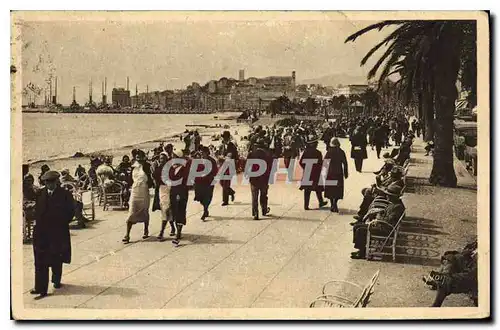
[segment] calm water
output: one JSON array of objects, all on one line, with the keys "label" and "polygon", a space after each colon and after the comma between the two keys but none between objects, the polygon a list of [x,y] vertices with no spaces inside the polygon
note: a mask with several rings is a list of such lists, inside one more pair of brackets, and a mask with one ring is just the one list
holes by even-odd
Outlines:
[{"label": "calm water", "polygon": [[23,162],[30,162],[72,156],[78,151],[84,153],[115,148],[164,137],[184,131],[186,124],[207,124],[222,123],[213,119],[214,115],[159,114],[155,115],[127,114],[61,114],[23,113]]}]

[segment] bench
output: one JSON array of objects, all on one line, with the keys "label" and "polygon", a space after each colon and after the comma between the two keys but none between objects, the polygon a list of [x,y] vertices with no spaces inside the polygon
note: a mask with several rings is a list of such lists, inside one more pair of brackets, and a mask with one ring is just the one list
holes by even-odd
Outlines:
[{"label": "bench", "polygon": [[[322,294],[315,299],[309,306],[311,308],[363,308],[368,305],[370,297],[374,293],[374,288],[379,276],[380,270],[378,270],[364,287],[352,282],[339,280],[333,280],[326,283],[323,287]],[[337,295],[338,291],[347,292],[352,290],[352,298],[345,295]],[[343,285],[347,288],[342,288]]]},{"label": "bench", "polygon": [[[405,212],[404,211],[394,226],[387,222],[380,220],[375,220],[368,222],[366,245],[366,259],[371,261],[375,257],[381,257],[385,255],[391,255],[394,262],[396,261],[396,247],[397,239],[401,224],[405,216]],[[373,234],[372,231],[377,231],[381,231],[390,232],[387,235]],[[391,247],[391,252],[384,252],[385,247]]]}]

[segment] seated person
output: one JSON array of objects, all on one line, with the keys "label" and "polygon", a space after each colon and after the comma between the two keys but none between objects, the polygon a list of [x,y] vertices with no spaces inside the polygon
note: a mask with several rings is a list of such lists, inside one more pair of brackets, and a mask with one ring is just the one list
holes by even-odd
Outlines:
[{"label": "seated person", "polygon": [[376,172],[373,173],[377,175],[376,179],[377,178],[383,178],[388,175],[390,174],[390,172],[395,164],[395,161],[391,158],[385,158],[384,163],[384,164],[380,170]]},{"label": "seated person", "polygon": [[413,131],[411,130],[409,130],[407,134],[405,136],[405,140],[407,139],[411,140],[411,145],[413,141],[413,140],[415,137],[415,135]]},{"label": "seated person", "polygon": [[132,186],[132,164],[128,155],[124,155],[122,158],[122,162],[120,163],[116,169],[117,177],[120,181],[126,182],[128,186]]},{"label": "seated person", "polygon": [[41,169],[41,173],[39,177],[39,182],[40,186],[44,186],[44,183],[42,179],[41,179],[44,174],[49,171],[50,171],[50,167],[46,164],[42,165]]},{"label": "seated person", "polygon": [[384,194],[384,189],[397,192],[397,191],[401,192],[404,186],[404,182],[402,180],[402,176],[403,172],[401,167],[397,166],[393,166],[390,173],[390,176],[382,181],[381,180],[379,185],[375,185],[369,188],[364,188],[362,191],[363,196],[363,200],[360,206],[358,213],[354,218],[357,221],[350,224],[353,225],[357,222],[361,222],[362,221],[375,197]]},{"label": "seated person", "polygon": [[434,143],[433,141],[429,141],[426,146],[425,148],[426,152],[425,156],[427,156],[432,152],[433,154],[434,149],[435,145],[434,147]]},{"label": "seated person", "polygon": [[72,183],[76,183],[77,181],[76,179],[71,176],[68,169],[65,169],[61,171],[61,175],[60,179],[61,183],[69,182]]},{"label": "seated person", "polygon": [[[34,177],[31,175],[25,175],[23,179],[23,204],[24,220],[27,221],[23,224],[23,228],[30,227],[33,222],[34,222],[35,218],[36,205],[36,201],[39,189],[38,187],[34,185]],[[28,230],[25,234],[25,238],[30,238],[32,233]]]},{"label": "seated person", "polygon": [[83,190],[88,190],[90,187],[91,183],[90,174],[90,170],[88,176],[84,167],[80,165],[79,164],[77,168],[75,171],[76,182],[79,188]]},{"label": "seated person", "polygon": [[[73,194],[78,193],[72,190],[74,189],[79,189],[77,185],[77,181],[70,175],[68,170],[62,170],[60,180],[61,186]],[[86,227],[85,223],[89,221],[83,214],[83,204],[81,200],[74,198],[74,202],[75,218],[77,220],[79,228],[84,228]]]},{"label": "seated person", "polygon": [[102,184],[103,185],[105,189],[111,186],[114,182],[114,172],[115,172],[111,165],[112,164],[112,160],[108,157],[103,164],[99,165],[96,170],[96,174],[101,185]]},{"label": "seated person", "polygon": [[22,171],[23,179],[28,178],[26,177],[31,177],[31,178],[34,183],[34,178],[32,174],[30,174],[29,169],[29,164],[23,164],[22,167]]},{"label": "seated person", "polygon": [[75,171],[75,176],[79,181],[82,177],[86,176],[86,172],[85,168],[81,165],[79,164],[76,170]]},{"label": "seated person", "polygon": [[[391,203],[384,209],[380,209],[375,215],[375,222],[377,220],[386,222],[393,226],[395,226],[405,211],[405,208],[398,195],[387,192],[385,194]],[[354,248],[359,250],[351,254],[351,259],[364,259],[366,256],[366,244],[368,225],[371,220],[366,223],[359,223],[353,226],[353,238]],[[380,226],[372,229],[371,233],[378,236],[385,236],[389,235],[392,229],[387,226]]]},{"label": "seated person", "polygon": [[406,140],[401,144],[401,148],[400,146],[397,156],[395,157],[395,161],[397,165],[403,166],[406,160],[410,158],[411,149],[411,145],[410,141]]},{"label": "seated person", "polygon": [[441,267],[436,271],[431,271],[430,275],[423,278],[424,282],[432,287],[432,289],[437,291],[436,297],[433,303],[432,307],[441,307],[446,297],[451,294],[465,293],[473,300],[476,307],[478,303],[477,254],[477,241],[467,244],[461,252],[455,251],[449,251],[445,252],[441,259]]}]

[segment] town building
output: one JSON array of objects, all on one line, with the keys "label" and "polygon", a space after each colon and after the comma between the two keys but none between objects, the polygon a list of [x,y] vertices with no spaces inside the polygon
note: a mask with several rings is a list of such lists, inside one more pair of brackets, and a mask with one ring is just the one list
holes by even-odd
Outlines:
[{"label": "town building", "polygon": [[123,88],[113,88],[112,93],[112,102],[114,106],[125,107],[131,106],[131,102],[130,91]]},{"label": "town building", "polygon": [[343,95],[347,97],[351,96],[352,95],[360,95],[364,93],[369,87],[369,85],[361,84],[353,84],[351,85],[350,85],[339,87],[334,90],[334,96],[338,96]]},{"label": "town building", "polygon": [[[195,82],[182,90],[140,93],[131,97],[127,94],[130,100],[130,105],[135,108],[160,109],[173,112],[198,113],[203,113],[223,111],[263,110],[269,105],[271,101],[283,95],[293,98],[295,93],[295,71],[289,76],[273,76],[261,78],[250,77],[246,80],[244,70],[239,70],[239,80],[232,78],[223,77],[218,80],[211,80],[202,86]],[[124,104],[126,96],[122,96],[121,92],[130,93],[127,91],[113,89],[113,103],[115,103],[115,94],[117,99],[117,104]]]}]

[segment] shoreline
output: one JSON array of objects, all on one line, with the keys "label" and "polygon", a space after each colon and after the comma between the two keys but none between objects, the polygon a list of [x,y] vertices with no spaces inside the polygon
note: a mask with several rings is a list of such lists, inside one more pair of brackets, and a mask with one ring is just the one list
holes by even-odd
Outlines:
[{"label": "shoreline", "polygon": [[52,158],[31,161],[31,159],[25,163],[31,166],[41,163],[55,162],[70,159],[79,159],[88,158],[93,155],[100,154],[104,154],[111,153],[115,150],[119,150],[128,148],[132,149],[136,148],[140,145],[148,144],[153,143],[159,143],[163,141],[167,142],[168,141],[183,133],[184,132],[174,132],[169,135],[162,137],[155,138],[150,140],[143,141],[139,141],[132,144],[124,145],[111,148],[96,150],[83,153],[82,152],[83,156],[75,157],[74,155],[81,151],[75,151],[75,154],[71,155],[63,155]]},{"label": "shoreline", "polygon": [[[54,170],[60,171],[64,169],[69,169],[71,175],[73,175],[75,170],[78,165],[82,165],[88,171],[90,164],[90,155],[97,154],[105,154],[113,157],[113,165],[117,165],[121,162],[121,158],[125,155],[130,155],[131,150],[135,148],[144,150],[146,153],[157,146],[161,142],[171,143],[174,147],[174,152],[178,152],[184,148],[184,142],[178,138],[185,130],[170,133],[166,135],[143,141],[138,141],[134,143],[101,150],[96,150],[87,152],[81,157],[74,157],[74,155],[61,156],[51,159],[38,160],[26,162],[30,167],[30,174],[37,175],[41,170],[41,166],[45,164]],[[215,134],[220,134],[225,130],[229,130],[236,141],[241,144],[241,137],[246,136],[251,126],[245,123],[237,123],[235,119],[233,123],[230,124],[230,128],[224,128],[224,124],[219,127],[212,126],[208,127],[195,126],[202,137],[202,144],[207,145],[213,145],[217,146],[221,141],[214,141],[210,138]],[[185,126],[185,129],[193,130],[195,127],[191,124],[193,126]]]}]

